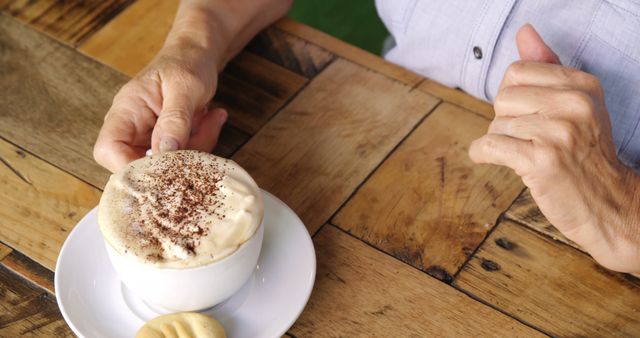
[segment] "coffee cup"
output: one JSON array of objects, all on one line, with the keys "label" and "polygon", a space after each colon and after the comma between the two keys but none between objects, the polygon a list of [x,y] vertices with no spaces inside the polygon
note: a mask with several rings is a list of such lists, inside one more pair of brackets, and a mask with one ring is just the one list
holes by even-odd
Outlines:
[{"label": "coffee cup", "polygon": [[196,151],[178,151],[145,157],[135,161],[111,176],[106,186],[98,208],[98,221],[110,260],[122,283],[133,293],[150,305],[173,312],[202,310],[216,305],[230,297],[246,283],[256,267],[264,235],[262,195],[255,182],[248,173],[233,161]]}]

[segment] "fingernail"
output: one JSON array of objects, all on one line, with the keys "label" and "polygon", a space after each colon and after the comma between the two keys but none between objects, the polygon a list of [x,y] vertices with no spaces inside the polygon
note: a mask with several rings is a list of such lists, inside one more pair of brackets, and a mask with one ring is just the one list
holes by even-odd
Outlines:
[{"label": "fingernail", "polygon": [[219,119],[220,119],[220,123],[221,125],[225,123],[226,122],[228,118],[228,114],[226,110],[222,110],[221,115]]},{"label": "fingernail", "polygon": [[167,136],[163,136],[160,140],[159,146],[159,150],[161,153],[164,152],[173,151],[178,150],[179,146],[179,145],[176,139],[172,137]]}]

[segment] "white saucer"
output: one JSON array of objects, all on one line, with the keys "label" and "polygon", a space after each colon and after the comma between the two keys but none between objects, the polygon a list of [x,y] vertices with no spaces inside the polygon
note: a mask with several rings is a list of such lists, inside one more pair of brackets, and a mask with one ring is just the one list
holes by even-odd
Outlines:
[{"label": "white saucer", "polygon": [[[287,331],[301,313],[309,298],[314,284],[316,265],[313,243],[303,223],[291,209],[273,195],[263,191],[265,210],[265,229],[263,246],[255,272],[247,283],[227,301],[203,312],[214,316],[224,327],[229,338],[256,337],[280,337]],[[107,256],[106,248],[97,224],[97,209],[93,208],[77,225],[64,243],[57,262],[55,278],[55,288],[58,304],[67,323],[78,336],[94,338],[101,337],[134,337],[138,329],[147,321],[165,312],[149,307],[121,284]]]}]

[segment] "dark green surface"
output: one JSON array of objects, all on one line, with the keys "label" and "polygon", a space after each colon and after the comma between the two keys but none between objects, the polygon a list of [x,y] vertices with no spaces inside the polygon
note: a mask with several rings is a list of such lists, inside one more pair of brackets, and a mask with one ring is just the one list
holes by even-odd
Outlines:
[{"label": "dark green surface", "polygon": [[306,24],[373,53],[379,55],[382,49],[383,41],[389,34],[377,14],[375,7],[374,0],[294,0],[294,4],[288,15],[291,18]]}]

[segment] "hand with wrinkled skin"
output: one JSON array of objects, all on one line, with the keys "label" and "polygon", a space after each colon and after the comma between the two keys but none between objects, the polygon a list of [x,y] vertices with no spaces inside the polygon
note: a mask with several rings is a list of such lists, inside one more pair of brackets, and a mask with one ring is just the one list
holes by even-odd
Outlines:
[{"label": "hand with wrinkled skin", "polygon": [[292,0],[181,0],[171,29],[162,49],[150,63],[118,92],[106,116],[94,148],[94,158],[101,165],[113,172],[117,171],[128,163],[143,156],[148,149],[152,148],[154,153],[183,149],[193,149],[210,152],[214,147],[228,113],[221,109],[208,110],[207,106],[216,91],[219,72],[232,57],[237,54],[252,37],[265,27],[284,15],[292,4]]},{"label": "hand with wrinkled skin", "polygon": [[604,93],[596,77],[581,71],[561,66],[557,56],[549,49],[531,26],[526,24],[518,33],[517,42],[522,61],[512,64],[505,75],[494,103],[495,117],[486,135],[473,142],[468,153],[475,163],[491,163],[510,167],[520,176],[544,215],[568,238],[580,245],[601,264],[610,269],[625,272],[640,272],[640,177],[618,160],[612,139],[609,117],[604,101]]},{"label": "hand with wrinkled skin", "polygon": [[112,106],[106,115],[105,120],[94,149],[94,156],[99,163],[114,172],[131,161],[144,156],[146,150],[152,148],[154,153],[182,149],[194,149],[208,152],[212,150],[227,116],[226,111],[219,109],[207,110],[207,104],[215,92],[217,81],[217,71],[206,52],[195,47],[189,49],[182,46],[165,47],[145,69],[122,88],[114,98]]}]

